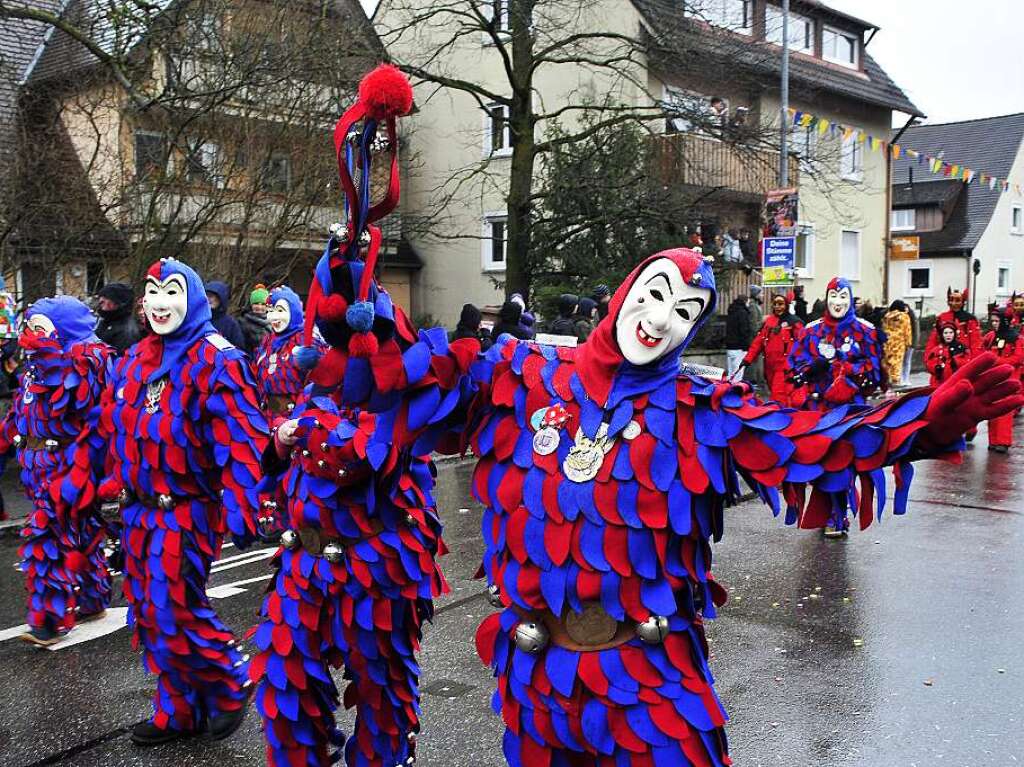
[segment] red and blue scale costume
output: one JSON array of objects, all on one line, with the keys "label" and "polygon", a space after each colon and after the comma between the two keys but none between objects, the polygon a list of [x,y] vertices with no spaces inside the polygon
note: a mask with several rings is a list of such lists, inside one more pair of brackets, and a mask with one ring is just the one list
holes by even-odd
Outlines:
[{"label": "red and blue scale costume", "polygon": [[[341,181],[347,197],[348,225],[335,230],[316,269],[305,314],[304,345],[293,353],[304,366],[314,363],[306,393],[292,414],[298,437],[290,456],[282,454],[279,441],[264,456],[268,477],[281,476],[287,501],[287,528],[275,562],[277,571],[253,639],[260,650],[250,669],[257,686],[256,703],[263,719],[268,763],[277,767],[318,767],[343,757],[350,767],[390,767],[412,763],[420,717],[418,652],[424,622],[433,615],[433,600],[448,589],[435,559],[446,553],[433,497],[434,473],[430,458],[434,450],[458,451],[460,440],[448,421],[463,425],[474,391],[468,369],[479,353],[478,341],[448,342],[444,328],[419,333],[374,280],[373,271],[382,232],[371,223],[392,211],[398,200],[397,153],[392,153],[390,179],[384,199],[370,206],[370,168],[378,125],[386,130],[386,143],[397,148],[395,118],[412,108],[412,90],[403,74],[385,65],[363,79],[359,101],[339,121],[334,134]],[[329,670],[344,665],[344,705],[356,708],[355,729],[347,741],[336,726],[333,712],[341,701]],[[314,321],[329,349],[313,347]]]},{"label": "red and blue scale costume", "polygon": [[261,455],[267,442],[268,427],[258,404],[255,382],[246,356],[215,332],[202,280],[191,267],[169,258],[153,264],[147,275],[159,281],[181,274],[187,287],[188,310],[182,324],[169,335],[150,334],[126,353],[117,370],[104,411],[104,425],[110,434],[115,476],[104,485],[105,498],[122,492],[123,545],[126,559],[123,590],[130,607],[128,618],[135,647],[142,647],[145,668],[158,676],[151,723],[161,731],[198,732],[219,715],[240,712],[248,697],[247,665],[228,626],[219,619],[205,592],[211,565],[219,557],[224,536],[229,534],[240,547],[254,540]]},{"label": "red and blue scale costume", "polygon": [[[308,371],[300,367],[295,356],[296,348],[301,345],[301,333],[304,323],[303,305],[299,296],[286,285],[271,289],[267,304],[273,305],[282,300],[287,302],[290,312],[289,326],[279,333],[273,332],[265,336],[256,354],[255,364],[260,400],[269,424],[290,416],[292,408],[299,399],[304,389]],[[314,341],[322,352],[322,343]]]},{"label": "red and blue scale costume", "polygon": [[[823,526],[834,496],[859,496],[856,506],[865,525],[883,509],[886,495],[883,467],[928,455],[955,455],[961,423],[940,426],[931,407],[941,409],[948,400],[924,390],[874,409],[841,406],[828,412],[796,411],[757,401],[746,387],[678,374],[678,351],[649,366],[635,367],[623,360],[614,337],[614,324],[627,292],[648,258],[615,293],[608,316],[576,351],[500,341],[473,370],[481,389],[471,443],[478,460],[472,492],[483,504],[484,567],[493,600],[504,608],[484,621],[477,634],[478,652],[499,678],[493,706],[505,722],[504,754],[512,767],[639,767],[730,764],[723,727],[727,717],[714,691],[703,624],[726,597],[711,575],[712,543],[723,535],[723,509],[740,495],[740,476],[778,513],[778,486],[787,481],[800,489],[802,526]],[[698,253],[679,249],[654,256],[673,260],[690,283],[714,289],[713,273]],[[592,479],[570,479],[565,466],[572,452],[596,447],[606,453]],[[534,436],[545,424],[560,432],[556,451],[539,455]],[[996,399],[1017,392],[1001,369]],[[907,483],[896,494],[897,511],[904,511]]]},{"label": "red and blue scale costume", "polygon": [[97,488],[103,472],[107,444],[99,431],[101,398],[110,374],[112,350],[94,336],[95,317],[82,302],[67,296],[43,299],[32,305],[25,316],[44,315],[55,325],[53,337],[40,337],[26,329],[19,340],[25,355],[20,387],[0,430],[0,451],[4,462],[14,448],[21,466],[21,480],[32,507],[21,534],[24,539],[20,551],[27,592],[27,622],[31,629],[60,634],[72,629],[78,620],[101,615],[110,602],[111,586],[102,544],[108,534],[97,512]]},{"label": "red and blue scale costume", "polygon": [[835,277],[828,283],[828,290],[849,289],[851,302],[845,316],[835,319],[827,311],[824,317],[808,324],[794,342],[788,358],[790,370],[796,385],[790,401],[793,406],[815,410],[826,409],[846,404],[864,404],[871,393],[883,386],[882,346],[877,329],[870,323],[856,316],[853,304],[853,287],[845,278]]}]

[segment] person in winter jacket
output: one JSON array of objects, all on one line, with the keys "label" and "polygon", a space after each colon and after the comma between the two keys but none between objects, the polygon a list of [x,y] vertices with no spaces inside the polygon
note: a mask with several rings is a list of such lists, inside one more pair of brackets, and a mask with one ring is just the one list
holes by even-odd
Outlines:
[{"label": "person in winter jacket", "polygon": [[733,380],[742,380],[742,373],[741,368],[744,357],[753,340],[754,332],[749,304],[749,295],[741,295],[734,299],[727,311],[725,340],[727,364],[727,377]]},{"label": "person in winter jacket", "polygon": [[883,366],[891,384],[907,385],[909,382],[904,375],[904,362],[907,349],[912,348],[912,338],[913,334],[911,321],[907,306],[903,301],[897,300],[892,302],[890,308],[884,316],[881,323],[882,329],[886,336],[884,345]]},{"label": "person in winter jacket", "polygon": [[787,356],[794,342],[803,328],[803,324],[798,317],[788,312],[788,302],[783,295],[775,295],[771,304],[772,312],[765,320],[750,346],[743,360],[743,366],[749,366],[763,353],[765,377],[772,399],[784,405],[789,405],[792,386],[786,375]]},{"label": "person in winter jacket", "polygon": [[939,344],[926,351],[925,361],[926,367],[931,375],[931,385],[935,386],[949,378],[971,358],[970,351],[960,338],[956,324],[952,322],[943,322],[937,328],[940,340]]},{"label": "person in winter jacket", "polygon": [[135,297],[132,288],[124,283],[109,283],[98,291],[97,313],[100,319],[95,331],[98,338],[114,349],[119,356],[141,339],[142,333],[134,315]]},{"label": "person in winter jacket", "polygon": [[466,338],[479,340],[483,351],[491,347],[492,341],[489,333],[482,331],[481,326],[482,315],[479,309],[470,302],[463,306],[458,323],[453,333],[452,340],[457,340]]},{"label": "person in winter jacket", "polygon": [[591,297],[596,301],[599,320],[604,318],[608,314],[608,310],[611,297],[610,287],[604,284],[599,284],[594,289]]},{"label": "person in winter jacket", "polygon": [[520,340],[528,340],[529,336],[526,330],[521,326],[522,308],[518,303],[508,300],[503,304],[499,314],[499,321],[495,325],[492,331],[492,337],[495,341],[503,334],[509,334]]},{"label": "person in winter jacket", "polygon": [[532,339],[535,335],[534,324],[535,326],[535,318],[533,314],[528,311],[524,297],[519,293],[515,293],[508,299],[520,306],[522,311],[519,324],[525,333],[528,339]]},{"label": "person in winter jacket", "polygon": [[[983,348],[996,354],[998,363],[1014,365],[1018,372],[1024,369],[1024,340],[1020,336],[1020,326],[1014,323],[1009,315],[1013,311],[993,306],[990,311],[990,331],[983,337]],[[989,420],[989,450],[1000,453],[1006,453],[1013,444],[1013,429],[1014,413],[1009,413]]]},{"label": "person in winter jacket", "polygon": [[560,296],[557,303],[558,316],[551,324],[550,329],[550,333],[554,335],[571,336],[575,336],[576,332],[574,316],[578,307],[579,299],[576,295],[567,293]]},{"label": "person in winter jacket", "polygon": [[222,281],[213,281],[205,284],[206,293],[212,314],[212,323],[217,332],[238,349],[245,350],[245,340],[238,322],[227,312],[230,298],[230,287]]},{"label": "person in winter jacket", "polygon": [[575,322],[575,335],[580,342],[586,341],[596,325],[598,320],[597,313],[597,304],[590,298],[584,297],[579,300],[578,309]]},{"label": "person in winter jacket", "polygon": [[264,338],[272,333],[271,323],[268,317],[268,304],[269,292],[264,285],[258,284],[251,293],[249,310],[240,317],[239,323],[244,339],[244,350],[251,355],[255,354]]},{"label": "person in winter jacket", "polygon": [[968,295],[966,290],[960,291],[947,288],[947,300],[948,310],[938,315],[936,319],[936,324],[931,333],[926,344],[926,354],[941,343],[938,330],[941,325],[951,323],[956,326],[958,339],[968,348],[971,357],[980,353],[982,346],[982,338],[980,326],[976,317],[965,309]]}]

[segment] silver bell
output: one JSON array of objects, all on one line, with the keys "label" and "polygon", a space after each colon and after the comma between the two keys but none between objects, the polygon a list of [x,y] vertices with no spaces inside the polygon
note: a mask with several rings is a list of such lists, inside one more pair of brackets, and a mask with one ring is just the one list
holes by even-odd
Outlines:
[{"label": "silver bell", "polygon": [[332,564],[337,564],[341,562],[344,556],[344,551],[343,547],[336,543],[331,542],[324,546],[322,551],[322,555],[326,560]]},{"label": "silver bell", "polygon": [[407,525],[414,528],[418,526],[418,522],[416,518],[411,514],[407,514],[405,520]]},{"label": "silver bell", "polygon": [[328,446],[327,442],[322,442],[320,445],[321,452],[325,452],[328,450]]},{"label": "silver bell", "polygon": [[288,529],[283,532],[280,539],[281,544],[287,549],[294,550],[299,546],[300,540],[298,535],[293,529]]},{"label": "silver bell", "polygon": [[277,502],[270,500],[266,500],[262,502],[262,506],[264,509],[268,509],[277,510]]},{"label": "silver bell", "polygon": [[369,230],[365,230],[360,234],[359,241],[360,245],[366,246],[370,244],[371,240],[371,236]]},{"label": "silver bell", "polygon": [[488,587],[486,592],[488,601],[494,608],[501,608],[504,606],[501,598],[501,591],[499,585],[493,584]]},{"label": "silver bell", "polygon": [[302,457],[307,458],[311,455],[310,451],[305,449],[304,448],[301,452]]},{"label": "silver bell", "polygon": [[44,443],[45,449],[49,452],[55,452],[59,448],[59,444],[57,440],[51,439],[46,439]]},{"label": "silver bell", "polygon": [[329,232],[330,236],[339,241],[347,238],[347,226],[342,223],[338,222],[330,225]]},{"label": "silver bell", "polygon": [[12,440],[13,444],[16,448],[21,446],[23,442],[23,438],[21,434],[16,434]]},{"label": "silver bell", "polygon": [[339,469],[338,471],[338,475],[339,477],[343,477],[346,475],[346,471],[343,469]]},{"label": "silver bell", "polygon": [[166,510],[171,510],[174,506],[174,501],[173,497],[167,494],[160,494],[157,499],[158,504],[161,509]]},{"label": "silver bell", "polygon": [[325,469],[327,465],[325,460],[321,459],[317,461],[317,465],[319,469]]},{"label": "silver bell", "polygon": [[518,626],[515,633],[515,642],[518,648],[523,651],[529,653],[534,654],[538,653],[546,647],[549,641],[549,632],[542,624],[535,622],[521,622]]},{"label": "silver bell", "polygon": [[380,154],[391,151],[391,143],[387,136],[377,134],[371,142],[370,147],[371,152],[375,154]]},{"label": "silver bell", "polygon": [[669,633],[669,619],[663,616],[651,616],[651,617],[637,625],[637,635],[644,643],[651,644],[658,644],[662,643]]},{"label": "silver bell", "polygon": [[294,410],[295,406],[295,403],[291,402],[289,402],[286,407],[286,409],[289,413]]}]

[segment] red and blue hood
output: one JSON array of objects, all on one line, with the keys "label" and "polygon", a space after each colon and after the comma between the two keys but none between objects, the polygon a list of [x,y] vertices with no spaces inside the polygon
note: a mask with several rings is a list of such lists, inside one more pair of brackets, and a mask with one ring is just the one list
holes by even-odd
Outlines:
[{"label": "red and blue hood", "polygon": [[39,300],[30,306],[24,316],[28,318],[34,315],[44,315],[54,324],[58,341],[63,349],[67,350],[74,344],[84,342],[99,342],[94,332],[97,319],[91,310],[81,301],[70,296],[58,296]]},{"label": "red and blue hood", "polygon": [[146,274],[162,281],[175,274],[183,276],[187,290],[187,309],[182,324],[171,333],[164,336],[153,334],[144,339],[149,345],[148,353],[153,355],[154,370],[147,375],[147,381],[157,380],[170,372],[183,357],[191,346],[204,337],[217,332],[211,321],[212,315],[203,281],[195,270],[182,262],[168,258],[154,263]]}]

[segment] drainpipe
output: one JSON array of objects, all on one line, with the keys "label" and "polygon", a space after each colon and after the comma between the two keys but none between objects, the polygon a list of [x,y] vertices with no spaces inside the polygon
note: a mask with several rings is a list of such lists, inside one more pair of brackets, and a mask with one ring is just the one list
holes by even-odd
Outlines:
[{"label": "drainpipe", "polygon": [[886,153],[885,221],[883,288],[883,302],[887,307],[890,302],[889,290],[890,272],[891,224],[891,212],[893,176],[893,167],[891,145],[896,144],[917,118],[911,115],[905,124],[893,138]]}]

